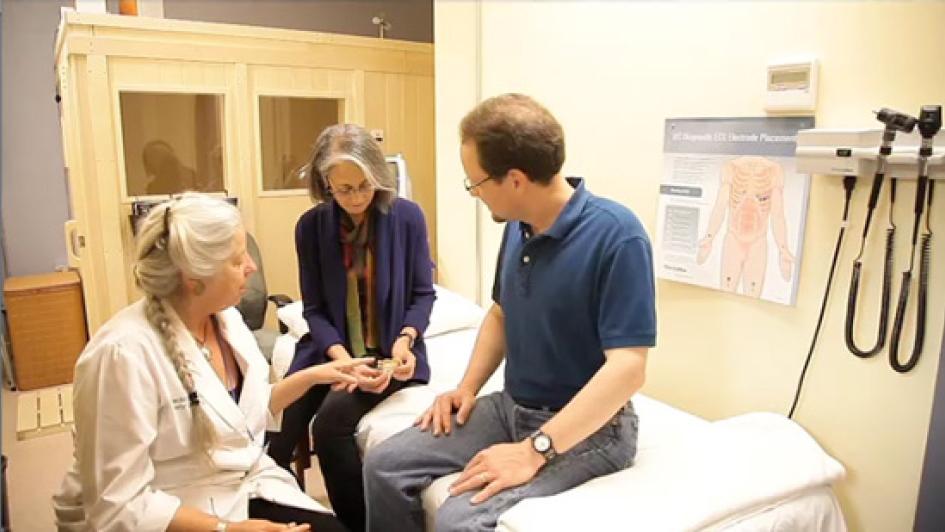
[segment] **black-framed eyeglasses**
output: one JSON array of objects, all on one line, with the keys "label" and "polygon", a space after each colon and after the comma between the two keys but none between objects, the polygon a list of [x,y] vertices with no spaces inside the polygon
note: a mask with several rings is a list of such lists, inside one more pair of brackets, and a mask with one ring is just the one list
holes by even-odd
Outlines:
[{"label": "black-framed eyeglasses", "polygon": [[333,187],[329,184],[328,191],[335,196],[346,198],[351,198],[356,194],[363,195],[367,195],[375,190],[375,186],[368,181],[364,181],[356,187],[346,186],[337,188]]},{"label": "black-framed eyeglasses", "polygon": [[474,183],[467,176],[464,180],[464,187],[467,192],[470,192],[484,183],[495,178],[495,176],[488,176]]}]

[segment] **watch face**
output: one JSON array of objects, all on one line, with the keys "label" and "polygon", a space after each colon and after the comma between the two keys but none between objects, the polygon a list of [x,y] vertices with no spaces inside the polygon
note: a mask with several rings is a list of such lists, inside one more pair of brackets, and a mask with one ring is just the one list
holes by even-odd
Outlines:
[{"label": "watch face", "polygon": [[543,434],[538,434],[533,440],[533,444],[535,449],[540,453],[544,453],[551,448],[551,443],[550,439],[547,435]]}]

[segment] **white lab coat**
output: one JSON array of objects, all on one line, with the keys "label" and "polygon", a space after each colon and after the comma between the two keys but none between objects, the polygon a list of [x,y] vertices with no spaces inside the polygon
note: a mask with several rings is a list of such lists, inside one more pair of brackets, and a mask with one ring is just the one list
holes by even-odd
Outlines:
[{"label": "white lab coat", "polygon": [[186,393],[155,332],[146,320],[143,299],[116,314],[91,340],[77,362],[74,395],[76,427],[75,463],[53,501],[60,530],[132,531],[164,531],[180,506],[190,506],[231,522],[246,519],[249,498],[260,498],[285,505],[323,512],[329,511],[300,490],[293,476],[275,464],[263,449],[264,430],[278,430],[279,420],[272,417],[268,409],[271,391],[269,367],[237,310],[230,308],[217,314],[222,334],[231,346],[244,377],[239,404],[235,403],[187,330],[170,309],[172,328],[191,366],[196,390],[219,438],[210,460],[191,443],[191,410]]}]

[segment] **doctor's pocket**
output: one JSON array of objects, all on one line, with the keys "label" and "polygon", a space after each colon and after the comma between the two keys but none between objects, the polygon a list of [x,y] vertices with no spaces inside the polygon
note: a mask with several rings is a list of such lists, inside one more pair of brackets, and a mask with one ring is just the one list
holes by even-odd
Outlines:
[{"label": "doctor's pocket", "polygon": [[152,447],[152,458],[156,460],[168,460],[189,454],[194,450],[191,443],[192,421],[191,407],[185,395],[162,405],[158,411],[157,430],[157,436]]}]

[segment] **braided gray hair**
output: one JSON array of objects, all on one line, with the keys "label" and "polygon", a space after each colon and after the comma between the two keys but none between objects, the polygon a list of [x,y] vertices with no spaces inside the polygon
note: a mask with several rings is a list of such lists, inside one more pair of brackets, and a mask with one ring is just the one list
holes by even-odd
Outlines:
[{"label": "braided gray hair", "polygon": [[237,209],[225,201],[200,193],[186,193],[179,198],[163,203],[151,209],[139,227],[134,268],[135,282],[146,295],[145,313],[150,324],[158,333],[165,351],[190,399],[192,415],[192,437],[198,448],[207,453],[216,444],[216,434],[205,411],[201,408],[184,352],[172,334],[167,298],[180,292],[183,277],[208,278],[218,272],[233,253],[233,240],[243,226]]}]

